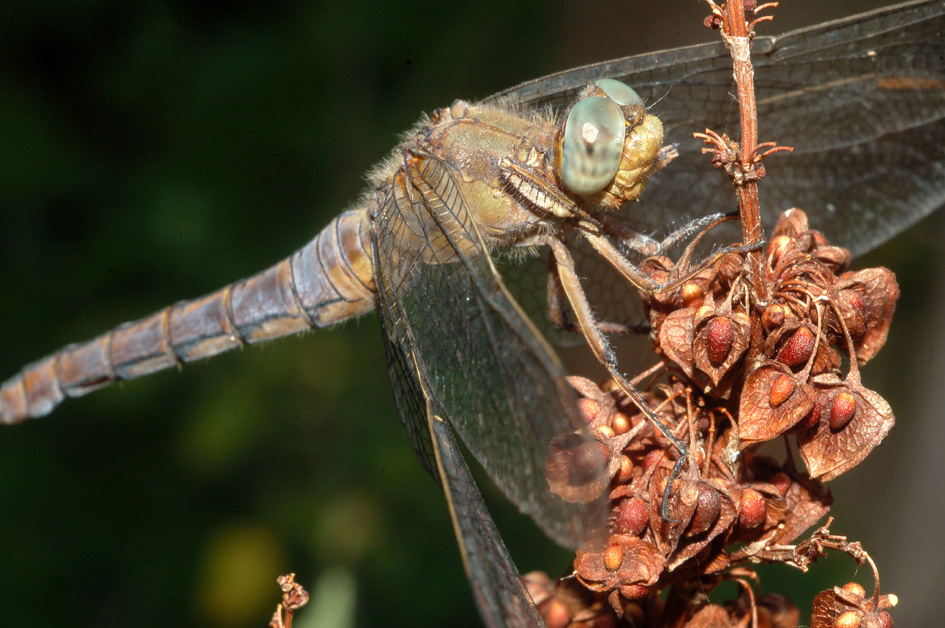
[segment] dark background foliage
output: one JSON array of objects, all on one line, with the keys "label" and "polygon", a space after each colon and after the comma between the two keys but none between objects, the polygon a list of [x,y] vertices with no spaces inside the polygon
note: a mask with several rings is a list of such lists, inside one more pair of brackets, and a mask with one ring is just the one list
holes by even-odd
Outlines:
[{"label": "dark background foliage", "polygon": [[[461,97],[473,99],[545,73],[626,54],[709,40],[696,0],[664,2],[484,2],[447,5],[436,2],[64,2],[48,0],[0,7],[0,376],[11,375],[25,362],[181,299],[195,297],[266,267],[303,244],[360,191],[364,171],[386,154],[419,114]],[[0,626],[264,626],[278,599],[275,575],[295,570],[316,599],[301,618],[302,626],[479,626],[442,497],[414,460],[392,406],[377,321],[371,317],[338,328],[249,349],[68,402],[54,416],[0,433]],[[859,263],[890,266],[899,275],[904,294],[887,347],[863,380],[890,399],[899,421],[887,444],[833,486],[838,498],[836,531],[862,540],[880,564],[886,590],[901,594],[903,625],[922,625],[938,617],[942,570],[940,414],[936,385],[943,362],[941,211]],[[491,500],[522,569],[564,570],[569,560],[498,499]],[[784,568],[764,571],[763,590],[790,592],[804,609],[815,592],[858,575],[851,560],[833,557],[807,577]],[[787,2],[768,34],[852,13],[856,4]]]}]

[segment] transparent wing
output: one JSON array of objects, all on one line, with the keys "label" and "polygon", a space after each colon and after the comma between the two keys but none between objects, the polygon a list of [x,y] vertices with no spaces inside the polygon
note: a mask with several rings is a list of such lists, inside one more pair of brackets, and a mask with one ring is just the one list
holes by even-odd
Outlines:
[{"label": "transparent wing", "polygon": [[[870,250],[945,203],[945,38],[945,1],[935,0],[900,5],[775,37],[756,38],[753,45],[760,139],[795,147],[794,153],[773,156],[765,161],[768,175],[759,188],[766,225],[770,228],[780,211],[795,206],[806,210],[813,224],[835,242],[858,254]],[[652,180],[640,201],[628,208],[628,218],[645,232],[690,217],[734,209],[734,198],[728,178],[711,168],[692,134],[708,128],[737,137],[737,114],[730,59],[721,42],[631,57],[587,66],[529,82],[496,95],[527,107],[566,107],[586,83],[601,77],[618,78],[634,87],[664,123],[667,143],[679,143],[680,157]]]},{"label": "transparent wing", "polygon": [[443,409],[421,382],[420,365],[410,347],[392,340],[387,327],[391,320],[383,317],[387,338],[386,346],[397,402],[403,417],[409,417],[408,432],[425,467],[440,483],[446,497],[465,568],[480,612],[487,626],[491,628],[543,628],[545,624],[533,603],[466,465],[450,428],[441,418]]},{"label": "transparent wing", "polygon": [[580,423],[559,362],[503,286],[478,233],[467,206],[448,166],[431,156],[421,156],[403,171],[403,185],[396,181],[375,221],[375,257],[380,310],[389,339],[394,384],[402,417],[417,452],[429,472],[436,468],[430,445],[426,408],[432,404],[438,415],[447,419],[495,483],[522,511],[532,516],[549,536],[566,547],[578,547],[600,519],[602,504],[578,505],[567,503],[551,494],[543,474],[549,445],[555,437],[574,431]]}]

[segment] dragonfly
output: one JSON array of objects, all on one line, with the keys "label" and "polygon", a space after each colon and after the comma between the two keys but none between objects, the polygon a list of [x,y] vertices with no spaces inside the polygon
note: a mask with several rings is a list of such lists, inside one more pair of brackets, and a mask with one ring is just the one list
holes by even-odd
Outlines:
[{"label": "dragonfly", "polygon": [[[934,143],[942,134],[942,67],[915,67],[908,74],[895,62],[879,71],[886,83],[876,79],[876,67],[907,52],[896,47],[897,54],[883,54],[884,46],[918,46],[915,58],[938,58],[927,48],[940,45],[942,3],[922,3],[910,10],[930,13],[925,39],[899,41],[905,28],[904,13],[876,15],[829,31],[819,30],[787,36],[776,41],[758,40],[755,45],[761,120],[777,125],[771,130],[781,143],[811,146],[808,135],[824,141],[768,167],[772,185],[764,189],[769,207],[786,201],[806,208],[829,237],[861,253],[942,204],[942,190],[928,184],[930,170],[941,169],[941,157],[936,161]],[[662,120],[667,140],[678,144],[680,156],[671,166],[683,184],[677,189],[652,185],[640,205],[648,208],[644,223],[656,228],[679,220],[679,207],[704,207],[704,199],[724,198],[725,180],[705,167],[689,134],[704,127],[725,128],[733,117],[727,57],[720,45],[712,45],[663,54],[582,68],[527,84],[500,95],[524,106],[567,106],[581,87],[603,76],[622,78],[633,85]],[[528,625],[535,620],[526,601],[516,594],[514,578],[497,585],[485,575],[490,568],[505,574],[512,573],[505,557],[495,550],[500,542],[489,525],[477,530],[468,526],[473,517],[457,514],[469,561],[492,557],[499,563],[469,566],[488,622],[497,625]],[[429,425],[441,449],[439,470],[453,487],[452,506],[478,512],[477,498],[450,434],[443,423],[434,422]],[[853,50],[844,66],[814,62],[834,45]],[[824,186],[811,185],[819,173],[829,173],[833,197],[824,193]],[[840,120],[852,120],[862,123],[844,126],[842,138],[829,129]],[[828,118],[813,103],[833,102],[837,107]],[[873,169],[866,173],[843,168],[843,164],[861,165],[865,159]],[[890,148],[901,145],[916,147],[909,156]],[[871,115],[865,120],[854,116],[868,103]],[[793,68],[798,74],[784,75],[783,68]],[[875,180],[877,170],[888,176]],[[687,108],[701,101],[702,109]]]}]

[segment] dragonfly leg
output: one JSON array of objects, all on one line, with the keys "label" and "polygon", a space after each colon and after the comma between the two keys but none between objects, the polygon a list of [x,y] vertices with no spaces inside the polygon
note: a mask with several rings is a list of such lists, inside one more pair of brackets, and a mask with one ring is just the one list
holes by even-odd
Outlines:
[{"label": "dragonfly leg", "polygon": [[610,345],[596,321],[576,272],[573,259],[564,242],[555,237],[548,237],[547,242],[556,263],[558,277],[561,287],[577,318],[582,332],[595,356],[608,371],[610,375],[635,406],[642,412],[647,419],[680,453],[667,483],[661,503],[661,515],[664,520],[671,521],[668,505],[673,483],[685,464],[688,456],[688,449],[656,415],[650,408],[641,394],[632,386],[618,369],[615,356]]},{"label": "dragonfly leg", "polygon": [[[667,292],[678,288],[707,268],[713,265],[730,253],[741,253],[753,250],[764,244],[760,243],[747,246],[737,245],[720,248],[697,264],[674,279],[662,284],[655,281],[647,275],[638,267],[628,260],[622,252],[608,239],[604,236],[586,232],[585,236],[593,248],[603,257],[628,281],[639,291],[650,296]],[[689,263],[681,261],[679,266],[684,267]],[[683,257],[687,259],[691,250]]]},{"label": "dragonfly leg", "polygon": [[[581,333],[582,328],[579,324],[569,319],[566,307],[567,296],[562,285],[556,260],[553,251],[549,255],[549,261],[547,291],[547,310],[551,325],[556,330],[574,333]],[[648,322],[633,324],[623,322],[603,321],[596,321],[597,326],[604,335],[636,335],[647,334],[652,330]]]}]

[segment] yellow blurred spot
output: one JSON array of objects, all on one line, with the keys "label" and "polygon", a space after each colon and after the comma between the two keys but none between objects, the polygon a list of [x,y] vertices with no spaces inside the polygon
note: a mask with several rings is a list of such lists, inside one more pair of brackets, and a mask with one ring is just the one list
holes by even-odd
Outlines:
[{"label": "yellow blurred spot", "polygon": [[362,495],[350,495],[339,500],[326,504],[324,509],[319,513],[313,534],[313,544],[320,557],[326,561],[351,563],[360,559],[377,545],[381,532],[384,528],[381,521],[382,511],[376,502]]},{"label": "yellow blurred spot", "polygon": [[281,594],[274,581],[284,568],[285,564],[281,547],[269,530],[261,526],[251,524],[230,525],[216,531],[205,544],[197,589],[197,603],[207,625],[222,626],[243,625],[258,617],[269,617],[281,598]]}]

